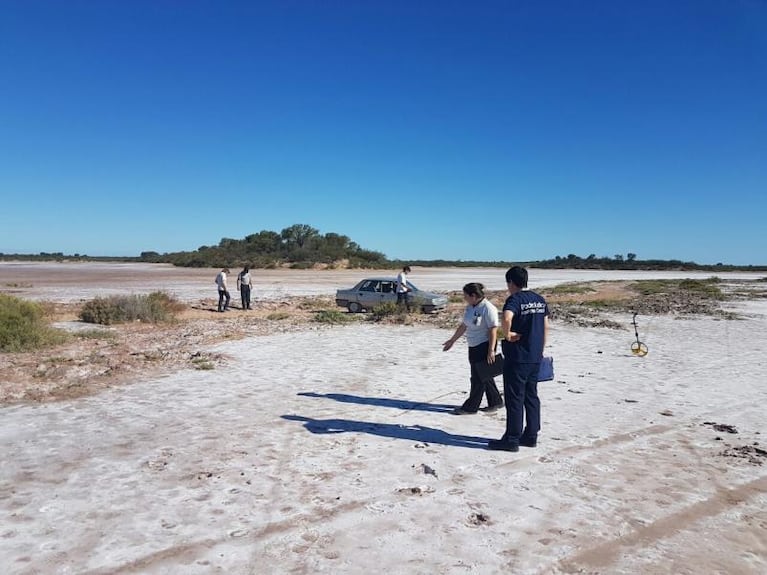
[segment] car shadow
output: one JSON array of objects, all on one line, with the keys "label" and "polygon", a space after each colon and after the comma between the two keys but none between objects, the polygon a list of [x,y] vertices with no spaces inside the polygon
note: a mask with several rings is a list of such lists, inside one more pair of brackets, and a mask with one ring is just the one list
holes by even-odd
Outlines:
[{"label": "car shadow", "polygon": [[449,446],[479,449],[486,449],[489,440],[486,438],[451,434],[439,429],[418,425],[402,425],[383,423],[376,423],[343,419],[316,419],[295,415],[282,415],[283,420],[302,422],[307,430],[314,434],[363,433],[383,437],[408,440],[428,444],[439,444]]},{"label": "car shadow", "polygon": [[298,392],[297,396],[331,399],[340,402],[375,406],[393,408],[409,411],[414,410],[443,413],[451,413],[458,405],[422,403],[399,399],[371,397],[364,397],[352,395],[335,393],[321,394],[313,392]]}]

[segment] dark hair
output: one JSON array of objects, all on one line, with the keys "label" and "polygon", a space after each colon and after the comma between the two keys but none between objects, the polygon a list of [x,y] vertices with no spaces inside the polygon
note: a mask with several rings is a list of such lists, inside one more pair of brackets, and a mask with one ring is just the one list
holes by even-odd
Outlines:
[{"label": "dark hair", "polygon": [[485,297],[484,294],[484,285],[480,283],[474,282],[464,284],[463,289],[463,293],[467,295],[477,297],[481,299]]},{"label": "dark hair", "polygon": [[243,271],[244,272],[246,273],[249,272],[249,266],[245,265],[247,266],[244,266]]},{"label": "dark hair", "polygon": [[410,273],[411,272],[411,268],[409,266],[405,265],[402,269],[402,271],[406,273]]},{"label": "dark hair", "polygon": [[507,283],[513,283],[516,287],[521,289],[527,287],[528,279],[528,273],[526,269],[520,266],[513,266],[506,272],[505,277]]}]

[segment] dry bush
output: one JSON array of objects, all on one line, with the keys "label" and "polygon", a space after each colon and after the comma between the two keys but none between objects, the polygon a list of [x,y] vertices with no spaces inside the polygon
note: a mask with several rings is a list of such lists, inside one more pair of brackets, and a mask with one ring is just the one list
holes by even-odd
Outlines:
[{"label": "dry bush", "polygon": [[0,294],[0,351],[8,352],[27,351],[63,343],[69,338],[65,332],[50,327],[45,319],[44,311],[41,305],[4,294]]},{"label": "dry bush", "polygon": [[152,323],[164,322],[173,320],[178,312],[184,309],[184,305],[167,293],[158,291],[145,295],[112,296],[107,298],[95,298],[85,303],[80,313],[80,319],[85,322],[106,325],[137,320]]}]

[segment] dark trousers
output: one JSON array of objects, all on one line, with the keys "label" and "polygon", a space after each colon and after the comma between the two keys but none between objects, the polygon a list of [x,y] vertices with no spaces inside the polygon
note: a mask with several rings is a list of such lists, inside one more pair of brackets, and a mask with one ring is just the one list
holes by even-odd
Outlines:
[{"label": "dark trousers", "polygon": [[406,292],[402,293],[397,293],[397,305],[400,306],[404,304],[405,305],[408,312],[410,311],[410,301],[409,294]]},{"label": "dark trousers", "polygon": [[[521,439],[535,441],[540,428],[540,401],[537,390],[537,380],[540,364],[516,363],[511,362],[507,359],[504,365],[503,377],[507,419],[506,426],[505,440],[512,443],[518,444]],[[523,422],[526,423],[523,431]]]},{"label": "dark trousers", "polygon": [[471,371],[470,380],[471,385],[469,396],[460,409],[469,412],[475,412],[479,409],[483,396],[486,395],[488,406],[499,406],[503,404],[503,400],[493,378],[483,379],[478,375],[475,365],[478,362],[486,362],[489,348],[489,342],[485,342],[476,346],[468,348],[468,357]]},{"label": "dark trousers", "polygon": [[242,309],[251,309],[251,287],[248,285],[241,285],[240,288],[241,297]]},{"label": "dark trousers", "polygon": [[218,310],[220,312],[228,309],[230,301],[230,295],[228,290],[218,290],[219,295]]}]

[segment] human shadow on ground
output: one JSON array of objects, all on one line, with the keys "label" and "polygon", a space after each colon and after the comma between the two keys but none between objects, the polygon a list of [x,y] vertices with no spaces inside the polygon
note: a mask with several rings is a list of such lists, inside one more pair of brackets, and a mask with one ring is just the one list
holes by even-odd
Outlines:
[{"label": "human shadow on ground", "polygon": [[417,425],[403,425],[383,423],[376,423],[343,419],[316,419],[295,415],[282,415],[285,420],[302,422],[307,430],[315,434],[332,434],[349,432],[369,434],[384,437],[409,440],[421,443],[480,449],[486,449],[489,439],[480,437],[450,434],[439,429]]},{"label": "human shadow on ground", "polygon": [[300,392],[296,395],[307,397],[331,399],[340,402],[384,407],[395,408],[407,411],[415,410],[432,412],[451,413],[458,405],[439,404],[416,402],[400,399],[369,397],[364,397],[352,395],[335,393],[321,394],[313,392]]}]

